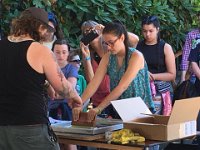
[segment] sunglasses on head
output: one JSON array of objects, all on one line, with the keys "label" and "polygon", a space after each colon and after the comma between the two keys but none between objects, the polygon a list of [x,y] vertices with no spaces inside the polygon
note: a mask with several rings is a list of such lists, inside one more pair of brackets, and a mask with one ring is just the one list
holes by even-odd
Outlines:
[{"label": "sunglasses on head", "polygon": [[94,28],[92,26],[91,28],[85,29],[83,33],[83,35],[86,35],[90,33]]}]

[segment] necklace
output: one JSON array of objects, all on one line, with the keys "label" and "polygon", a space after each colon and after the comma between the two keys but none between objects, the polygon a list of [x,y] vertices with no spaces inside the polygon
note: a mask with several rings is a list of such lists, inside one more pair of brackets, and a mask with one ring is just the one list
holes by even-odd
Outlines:
[{"label": "necklace", "polygon": [[16,42],[14,43],[21,42],[30,40],[34,40],[33,39],[27,36],[16,36],[18,37],[12,36],[8,36],[8,40],[11,42]]}]

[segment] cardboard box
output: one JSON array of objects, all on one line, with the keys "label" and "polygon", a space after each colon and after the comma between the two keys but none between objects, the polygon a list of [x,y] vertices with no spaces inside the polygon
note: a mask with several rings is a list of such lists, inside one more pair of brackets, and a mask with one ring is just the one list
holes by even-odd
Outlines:
[{"label": "cardboard box", "polygon": [[140,97],[135,97],[137,98],[132,98],[113,101],[111,102],[114,107],[119,114],[122,119],[124,123],[124,128],[132,129],[135,132],[137,132],[143,136],[147,139],[154,140],[158,140],[165,141],[177,139],[186,137],[191,136],[196,134],[196,121],[200,107],[200,97],[193,98],[180,100],[177,100],[174,105],[170,116],[155,115],[150,112],[148,108]]}]

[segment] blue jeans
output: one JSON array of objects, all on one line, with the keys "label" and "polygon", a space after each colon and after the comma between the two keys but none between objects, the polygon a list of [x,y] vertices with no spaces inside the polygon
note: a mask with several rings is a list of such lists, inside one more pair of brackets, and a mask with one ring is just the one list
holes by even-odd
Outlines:
[{"label": "blue jeans", "polygon": [[58,143],[51,140],[48,130],[48,126],[44,124],[45,125],[22,126],[0,126],[0,150],[60,150]]}]

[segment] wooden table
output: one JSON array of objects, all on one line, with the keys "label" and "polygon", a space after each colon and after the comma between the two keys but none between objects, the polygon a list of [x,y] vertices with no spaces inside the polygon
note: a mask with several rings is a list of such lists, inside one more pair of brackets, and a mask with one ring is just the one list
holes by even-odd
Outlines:
[{"label": "wooden table", "polygon": [[159,146],[161,144],[167,143],[166,142],[158,141],[149,141],[149,140],[144,143],[132,144],[125,145],[117,144],[111,144],[107,143],[104,137],[104,134],[92,135],[83,135],[79,134],[61,133],[56,133],[58,137],[58,142],[61,144],[70,144],[84,146],[100,148],[110,149],[117,150],[148,150],[153,147]]}]

